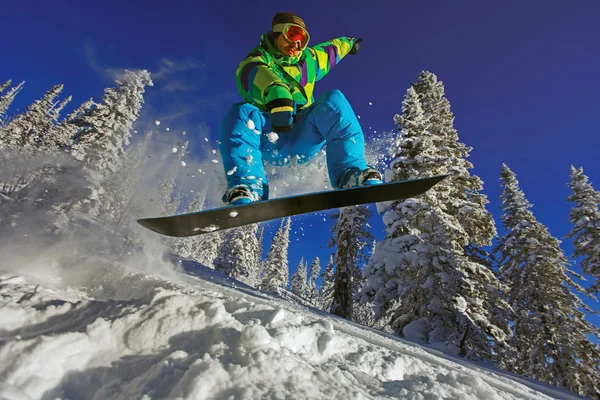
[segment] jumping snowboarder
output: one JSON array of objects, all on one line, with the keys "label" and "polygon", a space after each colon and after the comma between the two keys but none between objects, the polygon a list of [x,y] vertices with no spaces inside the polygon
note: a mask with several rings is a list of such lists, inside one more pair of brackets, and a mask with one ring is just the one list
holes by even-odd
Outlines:
[{"label": "jumping snowboarder", "polygon": [[252,49],[248,56],[239,65],[236,72],[237,88],[245,101],[233,105],[220,124],[219,141],[228,187],[222,199],[228,204],[237,205],[269,199],[268,184],[263,161],[282,166],[296,156],[299,163],[306,162],[326,146],[327,167],[331,185],[337,189],[378,184],[382,183],[382,174],[366,163],[364,152],[364,135],[354,112],[345,96],[338,90],[327,91],[315,100],[313,94],[315,82],[323,78],[347,54],[355,55],[359,50],[361,38],[341,37],[307,48],[309,37],[304,20],[290,12],[280,12],[273,17],[271,30],[262,35],[260,45]]},{"label": "jumping snowboarder", "polygon": [[[185,214],[138,219],[141,225],[160,234],[177,237],[187,237],[289,216],[354,205],[396,200],[418,196],[443,179],[445,175],[399,182],[383,183],[381,173],[366,163],[364,153],[364,136],[356,116],[347,100],[339,90],[327,91],[315,101],[313,97],[314,83],[324,77],[346,54],[357,54],[360,38],[341,37],[307,48],[309,36],[302,18],[288,12],[274,15],[271,31],[262,35],[260,46],[254,48],[237,68],[237,86],[245,101],[232,106],[220,125],[219,142],[228,184],[223,200],[228,206]],[[263,161],[283,165],[297,155],[300,163],[305,162],[318,153],[326,145],[328,174],[334,190],[279,198],[269,200],[268,187]]]}]

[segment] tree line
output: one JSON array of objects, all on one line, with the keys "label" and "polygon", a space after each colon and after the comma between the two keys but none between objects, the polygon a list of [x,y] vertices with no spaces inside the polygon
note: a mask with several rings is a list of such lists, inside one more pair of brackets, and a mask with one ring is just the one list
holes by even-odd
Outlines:
[{"label": "tree line", "polygon": [[[345,207],[334,214],[330,244],[331,256],[324,271],[317,256],[309,264],[303,258],[290,278],[288,256],[292,218],[283,219],[268,247],[263,250],[264,226],[256,224],[186,239],[163,239],[169,251],[216,269],[263,291],[291,293],[297,301],[385,331],[432,345],[443,344],[445,350],[465,358],[492,362],[503,369],[591,397],[600,396],[600,350],[594,339],[599,337],[599,330],[586,319],[592,311],[581,299],[600,293],[600,197],[581,168],[571,167],[569,202],[573,203],[569,218],[572,228],[567,237],[573,241],[574,254],[566,255],[548,229],[536,219],[514,173],[506,164],[500,170],[503,236],[499,236],[483,190],[483,181],[471,172],[474,166],[468,159],[471,149],[459,140],[443,83],[432,73],[424,70],[408,89],[402,103],[402,113],[394,116],[398,131],[389,150],[390,162],[386,176],[390,182],[443,174],[450,176],[422,196],[378,205],[385,225],[385,237],[376,244],[369,222],[372,216],[367,206]],[[153,196],[137,196],[151,134],[130,145],[132,127],[141,110],[145,87],[153,84],[147,71],[127,71],[114,88],[107,89],[100,104],[90,99],[60,121],[59,115],[71,98],[57,101],[63,87],[59,84],[22,113],[8,118],[7,110],[24,83],[12,86],[10,81],[0,86],[0,143],[2,170],[0,177],[0,232],[28,229],[27,218],[34,209],[38,225],[47,235],[60,237],[72,224],[102,225],[111,232],[113,249],[124,252],[142,245],[143,235],[131,221],[149,207],[164,214],[204,209],[210,181],[190,201],[183,197],[176,183],[179,158],[162,171]],[[585,277],[570,268],[577,260]],[[576,282],[585,278],[592,280],[586,289]],[[179,153],[186,153],[187,142]]]}]

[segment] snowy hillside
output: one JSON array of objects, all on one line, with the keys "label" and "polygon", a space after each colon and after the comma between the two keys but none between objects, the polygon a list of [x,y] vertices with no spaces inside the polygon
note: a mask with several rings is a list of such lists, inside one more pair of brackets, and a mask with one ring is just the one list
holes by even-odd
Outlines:
[{"label": "snowy hillside", "polygon": [[[370,399],[375,398],[442,399],[513,399],[578,398],[562,391],[473,365],[323,313],[317,313],[288,301],[264,294],[208,269],[195,269],[194,276],[181,274],[166,278],[117,268],[102,270],[84,286],[67,285],[64,279],[40,279],[40,275],[0,271],[0,398],[5,399],[155,399],[174,398],[197,399]],[[23,271],[53,269],[52,265],[24,266]]]}]

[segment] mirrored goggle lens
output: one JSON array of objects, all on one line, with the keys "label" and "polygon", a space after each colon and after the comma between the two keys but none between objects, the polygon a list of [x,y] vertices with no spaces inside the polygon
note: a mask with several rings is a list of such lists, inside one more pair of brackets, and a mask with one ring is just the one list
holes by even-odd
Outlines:
[{"label": "mirrored goggle lens", "polygon": [[299,41],[303,47],[307,45],[308,39],[308,34],[305,30],[298,26],[290,25],[285,32],[285,35],[288,40],[294,43]]}]

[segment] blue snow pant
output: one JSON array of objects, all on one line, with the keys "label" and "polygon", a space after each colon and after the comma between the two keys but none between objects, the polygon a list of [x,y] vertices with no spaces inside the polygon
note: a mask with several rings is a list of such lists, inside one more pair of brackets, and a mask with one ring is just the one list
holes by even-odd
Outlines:
[{"label": "blue snow pant", "polygon": [[229,188],[242,184],[247,185],[262,200],[268,199],[268,182],[263,163],[265,161],[275,165],[284,165],[297,155],[299,164],[308,161],[326,145],[327,168],[331,185],[335,188],[340,188],[343,183],[339,181],[347,170],[354,168],[364,170],[367,166],[364,154],[364,136],[357,118],[345,96],[338,89],[323,93],[313,104],[297,113],[294,125],[290,131],[277,134],[278,138],[274,143],[269,139],[272,126],[266,114],[250,103],[237,103],[232,106],[221,123],[219,133],[219,146],[227,181]]}]

